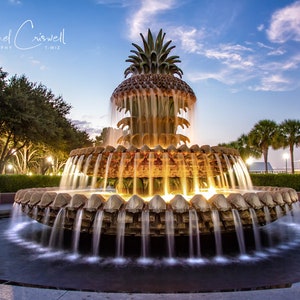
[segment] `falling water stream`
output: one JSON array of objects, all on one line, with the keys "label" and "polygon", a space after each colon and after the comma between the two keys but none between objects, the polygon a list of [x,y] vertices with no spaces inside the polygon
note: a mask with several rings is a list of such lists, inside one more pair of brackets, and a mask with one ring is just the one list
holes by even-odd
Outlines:
[{"label": "falling water stream", "polygon": [[109,155],[106,163],[105,174],[104,179],[103,190],[105,191],[107,187],[108,183],[108,174],[112,158],[112,153],[109,153]]},{"label": "falling water stream", "polygon": [[66,212],[65,208],[61,208],[58,213],[56,217],[52,228],[50,237],[49,242],[49,247],[52,249],[62,249],[63,243],[63,232],[64,232],[63,228],[63,224],[65,220],[65,214]]},{"label": "falling water stream", "polygon": [[236,209],[232,209],[233,216],[236,233],[239,247],[240,253],[241,255],[245,255],[246,253],[245,243],[243,229],[239,213],[238,212]]},{"label": "falling water stream", "polygon": [[93,256],[98,256],[99,254],[100,241],[101,233],[103,219],[104,213],[103,215],[103,210],[98,210],[96,214],[93,226],[93,239],[92,252]]},{"label": "falling water stream", "polygon": [[222,257],[223,253],[222,244],[221,232],[220,223],[219,212],[216,210],[212,210],[212,217],[214,229],[215,242],[216,248],[216,256],[218,257]]},{"label": "falling water stream", "polygon": [[[48,232],[47,230],[43,230],[42,233],[41,239],[41,243],[43,246],[47,245],[48,241]],[[45,209],[45,213],[43,219],[43,224],[48,224],[50,216],[50,208],[48,207],[46,208]]]},{"label": "falling water stream", "polygon": [[98,176],[98,172],[99,166],[100,163],[102,158],[102,154],[101,153],[97,155],[97,157],[94,168],[93,174],[91,187],[94,188],[96,188],[96,184]]},{"label": "falling water stream", "polygon": [[79,209],[76,214],[76,218],[75,220],[73,233],[72,242],[72,248],[73,254],[78,254],[78,248],[80,236],[81,230],[82,219],[83,209]]},{"label": "falling water stream", "polygon": [[116,246],[116,257],[117,259],[125,257],[124,256],[124,245],[125,229],[126,210],[121,210],[118,212],[117,223],[117,227]]},{"label": "falling water stream", "polygon": [[[265,206],[263,208],[265,216],[265,220],[267,226],[268,225],[271,223],[271,217],[269,207]],[[272,248],[273,248],[273,241],[271,232],[267,230],[268,238],[269,247]]]},{"label": "falling water stream", "polygon": [[261,252],[262,250],[260,234],[258,226],[258,222],[256,213],[254,209],[253,208],[249,208],[249,210],[252,222],[252,227],[254,236],[255,246],[257,252]]},{"label": "falling water stream", "polygon": [[195,209],[190,209],[189,212],[189,256],[190,258],[194,258],[194,257],[198,258],[201,256],[200,239],[200,234],[199,230],[198,217]]},{"label": "falling water stream", "polygon": [[142,233],[141,231],[142,243],[142,258],[149,258],[149,239],[150,235],[149,224],[149,210],[143,210],[142,213],[141,217],[141,221],[142,229],[141,227]]},{"label": "falling water stream", "polygon": [[167,209],[165,213],[166,232],[167,246],[168,254],[168,258],[170,259],[174,258],[175,252],[174,230],[174,218],[173,211],[169,209]]}]

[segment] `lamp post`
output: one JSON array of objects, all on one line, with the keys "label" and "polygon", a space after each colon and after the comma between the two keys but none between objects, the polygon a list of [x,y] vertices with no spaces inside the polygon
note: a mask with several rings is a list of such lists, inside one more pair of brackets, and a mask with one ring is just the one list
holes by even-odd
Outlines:
[{"label": "lamp post", "polygon": [[289,154],[288,153],[284,153],[283,156],[284,161],[285,159],[285,172],[288,173],[287,170],[287,163],[289,156]]}]

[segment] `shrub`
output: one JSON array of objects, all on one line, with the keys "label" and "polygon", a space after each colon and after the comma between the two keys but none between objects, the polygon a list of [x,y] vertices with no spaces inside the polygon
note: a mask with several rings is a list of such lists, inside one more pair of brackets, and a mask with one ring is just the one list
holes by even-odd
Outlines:
[{"label": "shrub", "polygon": [[42,187],[50,187],[59,186],[61,176],[34,175],[30,176],[26,175],[0,175],[0,193],[16,192],[17,191],[21,189],[27,188]]},{"label": "shrub", "polygon": [[296,191],[300,191],[300,174],[288,174],[284,173],[276,174],[255,174],[251,173],[250,175],[254,186],[272,186],[285,187],[289,187],[295,189]]}]

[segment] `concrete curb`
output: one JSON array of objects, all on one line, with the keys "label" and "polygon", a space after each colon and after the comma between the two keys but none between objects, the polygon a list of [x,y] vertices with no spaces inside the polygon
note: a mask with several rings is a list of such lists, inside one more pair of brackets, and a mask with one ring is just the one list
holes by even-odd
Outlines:
[{"label": "concrete curb", "polygon": [[91,292],[74,291],[50,289],[46,289],[27,287],[17,286],[2,284],[0,286],[0,299],[20,299],[24,300],[39,299],[76,300],[79,299],[93,299],[97,300],[104,299],[127,300],[129,299],[134,300],[146,300],[159,299],[163,300],[167,299],[176,300],[192,300],[196,299],[215,300],[262,300],[260,299],[269,300],[291,300],[298,299],[300,292],[300,283],[296,283],[290,288],[248,291],[227,292],[203,293],[189,293],[167,294],[145,294],[141,293],[137,294],[131,293],[113,293]]}]

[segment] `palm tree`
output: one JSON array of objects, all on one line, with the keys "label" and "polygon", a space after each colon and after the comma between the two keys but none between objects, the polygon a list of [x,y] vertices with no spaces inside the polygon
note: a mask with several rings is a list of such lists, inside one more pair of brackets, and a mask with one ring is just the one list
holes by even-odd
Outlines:
[{"label": "palm tree", "polygon": [[260,121],[255,124],[253,128],[250,132],[248,136],[249,136],[249,144],[259,150],[263,155],[265,166],[265,172],[268,173],[268,151],[270,146],[274,147],[275,143],[275,138],[278,132],[278,126],[275,121],[265,119]]},{"label": "palm tree", "polygon": [[241,158],[245,161],[250,157],[259,158],[261,155],[261,151],[255,147],[251,145],[250,144],[249,140],[249,136],[245,134],[243,134],[235,141],[233,141],[229,143],[223,143],[218,145],[220,146],[227,147],[236,149],[239,151]]},{"label": "palm tree", "polygon": [[294,173],[294,146],[298,147],[300,144],[300,121],[298,120],[286,119],[280,124],[279,125],[279,130],[277,138],[277,141],[279,146],[284,148],[289,147],[290,156],[291,160],[291,168],[293,175]]}]

